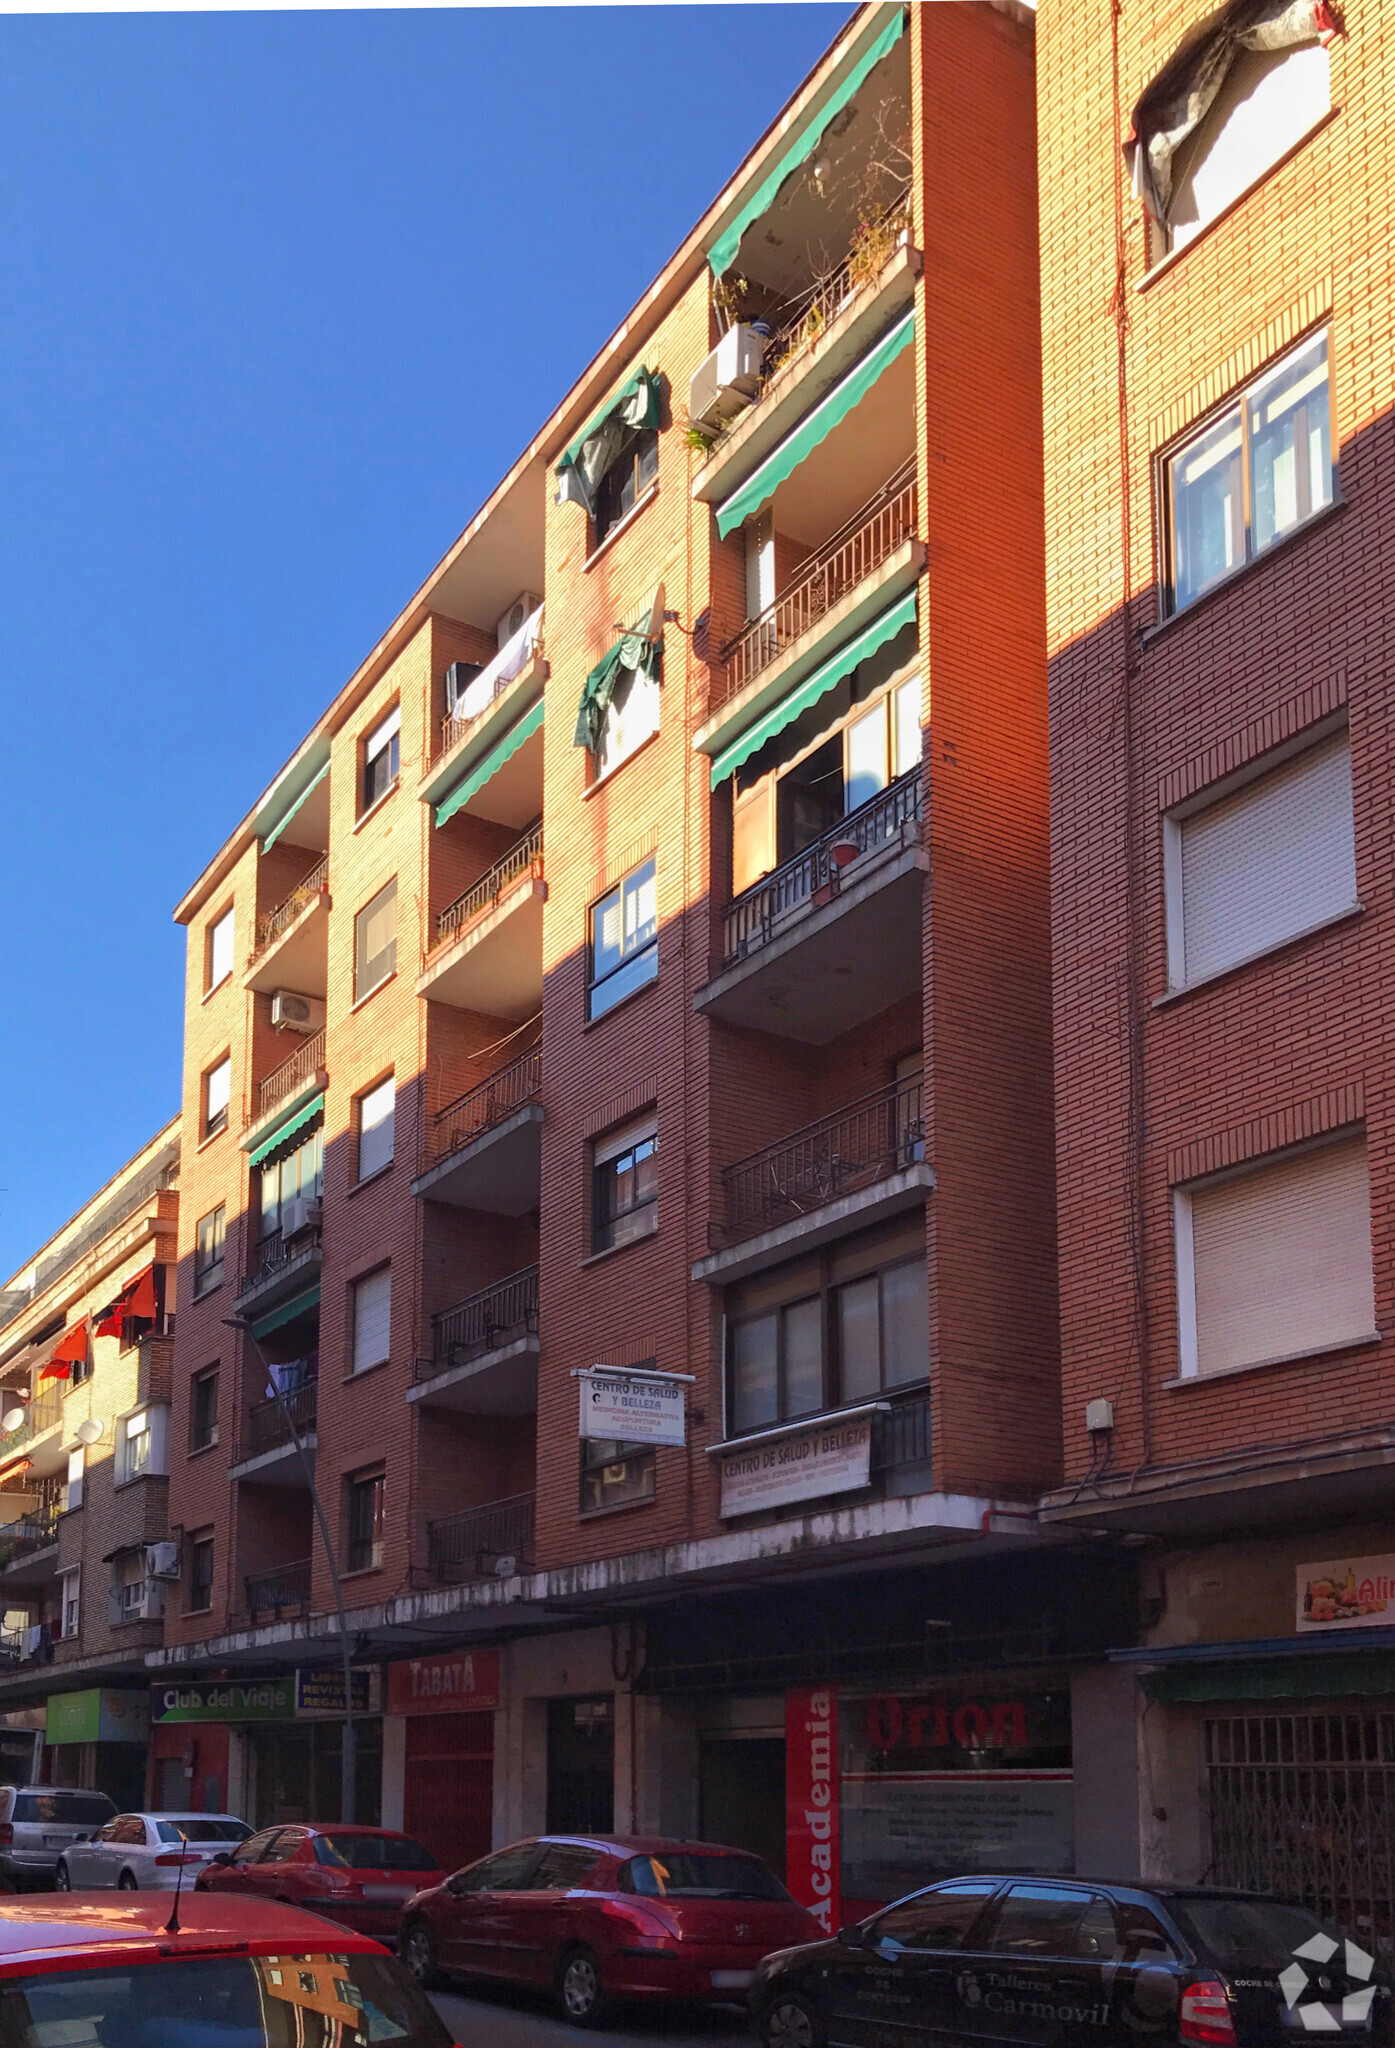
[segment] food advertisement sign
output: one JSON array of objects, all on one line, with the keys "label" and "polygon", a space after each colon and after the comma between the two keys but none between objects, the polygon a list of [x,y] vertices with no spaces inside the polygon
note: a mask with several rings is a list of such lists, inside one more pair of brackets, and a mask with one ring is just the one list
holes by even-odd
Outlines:
[{"label": "food advertisement sign", "polygon": [[1296,1574],[1296,1626],[1298,1633],[1318,1633],[1335,1629],[1386,1627],[1395,1625],[1395,1555],[1344,1558],[1334,1562],[1300,1565]]},{"label": "food advertisement sign", "polygon": [[732,1517],[868,1486],[870,1478],[871,1417],[855,1421],[825,1424],[804,1432],[729,1453],[721,1461],[721,1516]]},{"label": "food advertisement sign", "polygon": [[598,1366],[580,1375],[580,1437],[633,1444],[681,1447],[685,1444],[685,1411],[684,1382],[652,1375],[632,1375]]}]

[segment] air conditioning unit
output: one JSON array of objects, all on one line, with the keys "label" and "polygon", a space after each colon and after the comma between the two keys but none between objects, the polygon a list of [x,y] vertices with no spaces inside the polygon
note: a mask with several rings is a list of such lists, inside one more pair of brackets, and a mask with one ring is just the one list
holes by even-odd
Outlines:
[{"label": "air conditioning unit", "polygon": [[717,346],[691,378],[688,414],[693,425],[713,430],[721,427],[749,404],[757,392],[766,339],[748,325],[736,325],[722,336]]},{"label": "air conditioning unit", "polygon": [[145,1546],[145,1569],[148,1579],[170,1580],[179,1578],[179,1544],[169,1539]]},{"label": "air conditioning unit", "polygon": [[457,660],[448,666],[445,677],[445,704],[447,717],[455,717],[458,706],[469,686],[482,672],[482,665]]},{"label": "air conditioning unit", "polygon": [[324,1028],[326,1019],[326,1005],[324,1001],[287,991],[278,991],[272,995],[271,1018],[273,1028],[279,1031],[287,1030],[310,1037]]},{"label": "air conditioning unit", "polygon": [[542,598],[536,594],[524,591],[518,596],[499,619],[497,625],[497,644],[501,650],[521,629],[532,614],[542,604]]},{"label": "air conditioning unit", "polygon": [[292,1198],[283,1208],[281,1218],[281,1234],[284,1241],[320,1225],[322,1215],[322,1205],[319,1199],[303,1195]]}]

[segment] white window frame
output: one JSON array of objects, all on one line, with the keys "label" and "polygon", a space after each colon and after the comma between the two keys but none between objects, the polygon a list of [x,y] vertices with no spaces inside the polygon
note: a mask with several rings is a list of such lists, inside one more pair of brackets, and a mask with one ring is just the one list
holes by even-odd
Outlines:
[{"label": "white window frame", "polygon": [[85,1492],[85,1447],[80,1444],[68,1452],[65,1505],[67,1513],[83,1508]]},{"label": "white window frame", "polygon": [[[400,744],[401,706],[396,704],[369,733],[364,742],[361,796],[361,815],[366,815],[395,788],[400,777]],[[370,797],[368,793],[369,771],[379,756],[391,749],[388,777],[382,788]]]},{"label": "white window frame", "polygon": [[[206,1140],[228,1129],[231,1115],[231,1055],[226,1054],[205,1071],[203,1078],[203,1135]],[[220,1085],[225,1091],[219,1109],[214,1108],[214,1080],[219,1076],[223,1077]],[[214,1129],[214,1116],[221,1116],[222,1120]]]},{"label": "white window frame", "polygon": [[[390,1357],[391,1339],[392,1289],[391,1283],[392,1269],[390,1263],[362,1276],[353,1283],[351,1312],[352,1354],[350,1373],[357,1373],[386,1362]],[[382,1349],[370,1357],[360,1356],[364,1314],[360,1302],[366,1299],[364,1290],[383,1284],[386,1289],[385,1331],[381,1341]]]},{"label": "white window frame", "polygon": [[[118,1456],[118,1483],[123,1484],[142,1476],[168,1476],[168,1407],[162,1402],[149,1401],[117,1420]],[[148,1448],[144,1461],[133,1471],[131,1461],[131,1445],[143,1436],[148,1438]]]},{"label": "white window frame", "polygon": [[[397,914],[399,897],[398,878],[395,874],[359,909],[354,918],[354,1005],[363,1002],[396,973],[399,936]],[[394,918],[393,937],[386,948],[371,956],[361,952],[361,933],[366,930],[365,920],[391,892]],[[390,953],[390,963],[371,983],[367,978],[371,964],[388,958]],[[364,976],[364,986],[359,986],[360,965]]]},{"label": "white window frame", "polygon": [[[235,907],[231,905],[208,927],[208,956],[207,991],[211,992],[233,973],[235,962]],[[220,955],[225,951],[225,961],[220,967]]]},{"label": "white window frame", "polygon": [[[81,1634],[81,1566],[73,1566],[60,1573],[62,1588],[60,1598],[60,1640],[74,1640]],[[72,1609],[72,1625],[68,1626],[70,1605]]]},{"label": "white window frame", "polygon": [[[390,1075],[357,1097],[358,1156],[356,1177],[361,1182],[384,1170],[393,1162],[395,1143],[395,1075]],[[386,1151],[379,1157],[372,1157],[375,1147],[386,1144]],[[369,1159],[365,1161],[365,1139],[369,1140]]]}]

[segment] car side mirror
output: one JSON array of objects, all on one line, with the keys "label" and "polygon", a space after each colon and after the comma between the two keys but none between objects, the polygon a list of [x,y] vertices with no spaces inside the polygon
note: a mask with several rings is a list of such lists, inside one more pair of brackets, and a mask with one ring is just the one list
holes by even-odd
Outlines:
[{"label": "car side mirror", "polygon": [[211,1866],[225,1866],[230,1865],[232,1858],[231,1853],[227,1851],[221,1851],[214,1854],[209,1860]]},{"label": "car side mirror", "polygon": [[838,1929],[835,1938],[839,1945],[853,1949],[863,1949],[866,1945],[866,1938],[863,1928],[858,1925],[845,1925]]},{"label": "car side mirror", "polygon": [[447,1880],[446,1889],[452,1897],[461,1897],[467,1889],[464,1873],[457,1873]]}]

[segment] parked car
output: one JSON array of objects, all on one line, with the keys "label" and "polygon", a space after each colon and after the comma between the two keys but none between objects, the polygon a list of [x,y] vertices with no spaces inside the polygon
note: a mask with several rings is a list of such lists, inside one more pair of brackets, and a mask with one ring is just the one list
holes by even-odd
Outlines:
[{"label": "parked car", "polygon": [[745,1995],[759,1959],[772,1949],[808,1939],[818,1926],[758,1857],[719,1845],[662,1838],[558,1835],[525,1840],[481,1860],[413,1899],[403,1915],[400,1954],[423,1986],[455,1971],[553,1989],[568,2019],[579,2025],[596,2024],[611,1999],[721,2000]]},{"label": "parked car", "polygon": [[987,1877],[939,1884],[902,1900],[831,1939],[769,1955],[757,1969],[750,2006],[767,2048],[877,2048],[934,2040],[938,2048],[1138,2048],[1141,2042],[1202,2044],[1202,2048],[1279,2048],[1316,2031],[1371,2048],[1390,2048],[1390,1982],[1370,1952],[1321,1924],[1307,1908],[1270,1897],[1220,1889],[1141,1886]]},{"label": "parked car", "polygon": [[171,1900],[72,1895],[11,1901],[0,1918],[0,2042],[32,2044],[119,2044],[119,2048],[249,2048],[343,2048],[347,2043],[391,2042],[394,2048],[451,2048],[451,2036],[426,1998],[393,1958],[371,1940],[279,1903],[185,1894],[179,1904],[177,1930],[168,1930]]},{"label": "parked car", "polygon": [[0,1877],[18,1889],[53,1886],[58,1857],[71,1843],[107,1823],[117,1812],[113,1801],[101,1792],[44,1786],[4,1786],[0,1788]]},{"label": "parked car", "polygon": [[59,1891],[114,1887],[125,1890],[166,1889],[193,1885],[196,1873],[216,1854],[247,1839],[253,1832],[248,1824],[235,1816],[198,1813],[130,1813],[117,1816],[90,1836],[76,1840],[58,1856],[54,1880]]},{"label": "parked car", "polygon": [[402,1907],[417,1891],[440,1882],[440,1865],[428,1851],[402,1833],[375,1827],[329,1824],[279,1826],[254,1834],[230,1851],[217,1851],[195,1878],[196,1890],[221,1894],[240,1892],[302,1906],[390,1945],[396,1941]]}]

